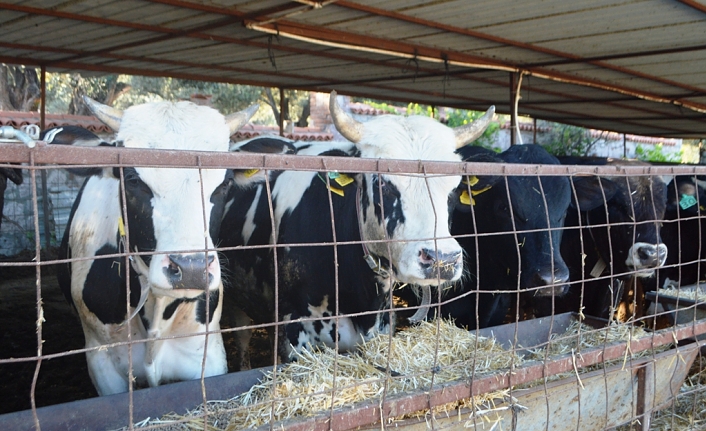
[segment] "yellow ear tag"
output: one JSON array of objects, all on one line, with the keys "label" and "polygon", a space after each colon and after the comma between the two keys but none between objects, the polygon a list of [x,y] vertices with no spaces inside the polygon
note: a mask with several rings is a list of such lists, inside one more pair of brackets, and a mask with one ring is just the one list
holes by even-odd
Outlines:
[{"label": "yellow ear tag", "polygon": [[126,236],[124,224],[122,216],[121,215],[118,219],[118,225],[119,233],[121,237],[125,237]]},{"label": "yellow ear tag", "polygon": [[344,187],[353,182],[354,182],[354,179],[349,176],[345,174],[340,174],[333,180],[341,186]]},{"label": "yellow ear tag", "polygon": [[247,178],[249,178],[259,172],[259,169],[251,169],[243,172],[244,176]]},{"label": "yellow ear tag", "polygon": [[469,195],[468,191],[464,190],[461,194],[459,198],[459,200],[462,204],[471,206],[470,205],[474,204],[473,200]]},{"label": "yellow ear tag", "polygon": [[473,186],[477,184],[480,180],[475,176],[468,176],[461,182],[464,184],[466,184],[472,187]]},{"label": "yellow ear tag", "polygon": [[332,186],[329,187],[329,188],[331,192],[332,192],[342,197],[344,197],[344,191],[341,189],[336,188]]},{"label": "yellow ear tag", "polygon": [[471,190],[471,192],[472,196],[476,196],[492,188],[490,187],[492,186],[488,186],[482,189],[476,190]]}]

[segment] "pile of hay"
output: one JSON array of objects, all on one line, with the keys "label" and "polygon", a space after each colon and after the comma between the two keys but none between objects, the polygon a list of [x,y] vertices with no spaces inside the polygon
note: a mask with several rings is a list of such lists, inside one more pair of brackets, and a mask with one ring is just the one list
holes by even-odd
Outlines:
[{"label": "pile of hay", "polygon": [[[612,322],[604,328],[595,328],[578,321],[573,321],[563,333],[555,333],[550,336],[550,341],[547,347],[531,350],[527,359],[543,360],[547,357],[553,357],[570,353],[575,353],[619,342],[626,342],[642,338],[651,334],[640,326],[623,323]],[[631,354],[631,358],[638,358],[645,355],[655,353],[651,350]]]},{"label": "pile of hay", "polygon": [[[651,335],[643,327],[624,323],[618,323],[614,321],[604,328],[595,328],[578,321],[573,321],[563,333],[550,334],[550,342],[546,347],[530,350],[525,359],[541,361],[566,354],[579,355],[584,351],[615,343],[623,342],[627,343]],[[628,360],[649,356],[668,350],[672,344],[668,344],[656,348],[633,352],[627,346],[625,354],[622,358],[601,362],[576,369],[572,372],[560,373],[519,386],[523,388],[530,388],[544,383],[582,374],[620,364],[625,365]]]},{"label": "pile of hay", "polygon": [[664,296],[691,300],[698,303],[706,303],[706,291],[700,286],[697,287],[695,286],[688,288],[679,288],[675,287],[661,288],[657,290],[658,297]]},{"label": "pile of hay", "polygon": [[[513,352],[505,350],[492,338],[478,337],[448,321],[440,320],[432,322],[424,322],[399,332],[393,338],[388,335],[379,336],[366,343],[354,354],[342,355],[327,347],[315,352],[303,351],[295,362],[285,365],[275,373],[271,370],[249,391],[226,401],[212,401],[183,417],[172,415],[138,424],[140,426],[155,426],[169,430],[187,430],[198,429],[234,431],[297,418],[307,418],[364,401],[381,401],[384,397],[419,390],[428,390],[434,385],[477,378],[519,366],[528,360],[540,360],[616,342],[623,342],[647,336],[647,331],[633,325],[615,324],[599,330],[575,321],[563,334],[554,334],[547,348],[534,350],[524,359]],[[460,423],[470,424],[484,422],[489,430],[500,420],[497,412],[516,402],[508,389],[436,407],[431,411],[414,412],[390,421],[395,421],[413,417],[431,420],[436,417],[456,415]],[[462,418],[458,409],[468,409],[468,415]],[[502,407],[496,409],[496,402],[505,401]],[[583,373],[593,370],[588,367],[579,371]],[[561,378],[574,373],[567,373],[551,379]],[[632,356],[655,353],[651,351]],[[594,368],[609,364],[597,364]]]},{"label": "pile of hay", "polygon": [[[142,426],[160,425],[160,429],[175,430],[205,429],[212,430],[236,430],[250,428],[294,418],[306,418],[358,402],[375,400],[380,401],[383,397],[431,387],[442,383],[478,377],[519,365],[523,362],[522,358],[498,345],[494,339],[479,337],[455,326],[452,322],[441,320],[432,322],[424,322],[399,332],[393,337],[386,335],[379,336],[365,343],[356,354],[342,355],[327,347],[315,352],[303,351],[295,362],[285,365],[275,373],[271,370],[249,391],[230,400],[210,402],[194,411],[187,418],[174,415],[138,424]],[[493,422],[494,401],[510,399],[506,390],[436,407],[432,414],[449,414],[459,408],[470,408],[473,412],[468,420]],[[429,410],[406,415],[395,420],[411,417],[429,417]]]}]

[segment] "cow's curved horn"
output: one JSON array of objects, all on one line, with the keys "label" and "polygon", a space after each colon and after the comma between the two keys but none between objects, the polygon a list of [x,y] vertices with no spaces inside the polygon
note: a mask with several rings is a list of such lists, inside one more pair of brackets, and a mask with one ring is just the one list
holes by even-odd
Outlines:
[{"label": "cow's curved horn", "polygon": [[83,98],[84,102],[98,119],[116,132],[119,130],[123,113],[123,111],[98,102],[84,95]]},{"label": "cow's curved horn", "polygon": [[460,148],[472,142],[481,136],[490,123],[495,112],[495,106],[491,105],[482,117],[471,123],[461,126],[459,126],[453,129],[456,140],[456,148]]},{"label": "cow's curved horn", "polygon": [[259,104],[254,104],[243,110],[229,115],[225,117],[226,124],[228,125],[230,131],[230,135],[232,135],[250,120],[251,117],[257,112],[259,108]]},{"label": "cow's curved horn", "polygon": [[335,90],[330,93],[330,110],[335,127],[345,138],[352,142],[356,143],[361,140],[363,131],[363,124],[359,122],[343,111],[339,105],[336,98],[337,94]]}]

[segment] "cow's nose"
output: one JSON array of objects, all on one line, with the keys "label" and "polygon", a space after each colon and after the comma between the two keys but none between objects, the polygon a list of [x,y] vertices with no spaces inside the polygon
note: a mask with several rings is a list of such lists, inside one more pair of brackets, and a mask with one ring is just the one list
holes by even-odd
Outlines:
[{"label": "cow's nose", "polygon": [[460,251],[450,253],[446,253],[436,250],[425,248],[420,250],[419,255],[419,262],[425,273],[425,277],[428,279],[439,277],[443,280],[449,280],[453,279],[457,271],[458,266],[462,264],[462,252]]},{"label": "cow's nose", "polygon": [[662,244],[655,245],[651,244],[645,244],[636,248],[635,252],[639,263],[639,267],[646,268],[654,268],[662,265],[666,261],[667,249],[666,245]]},{"label": "cow's nose", "polygon": [[555,262],[555,266],[553,271],[549,268],[546,270],[540,270],[534,273],[531,281],[532,285],[531,288],[540,288],[535,290],[535,296],[562,296],[568,289],[569,271],[567,266],[561,262]]},{"label": "cow's nose", "polygon": [[210,273],[209,268],[216,258],[213,254],[207,256],[203,253],[185,254],[171,254],[168,256],[169,260],[169,264],[164,268],[164,272],[170,284],[176,289],[207,289],[213,279],[213,275]]}]

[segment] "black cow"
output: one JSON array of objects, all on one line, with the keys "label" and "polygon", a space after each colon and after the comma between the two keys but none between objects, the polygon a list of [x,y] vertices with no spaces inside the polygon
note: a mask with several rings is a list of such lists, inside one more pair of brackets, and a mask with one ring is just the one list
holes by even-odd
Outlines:
[{"label": "black cow", "polygon": [[[457,325],[471,329],[494,326],[502,323],[516,295],[508,291],[527,291],[533,296],[562,295],[569,277],[569,271],[559,252],[566,210],[570,202],[570,184],[568,178],[560,176],[510,176],[506,178],[495,176],[467,177],[458,188],[459,196],[453,213],[451,231],[463,248],[466,259],[467,272],[459,286],[442,296],[441,316],[454,318]],[[476,162],[537,164],[559,164],[558,160],[537,144],[514,146],[497,156],[493,151],[477,147],[466,147],[459,151],[465,161]],[[431,309],[428,314],[434,315],[437,310]]]},{"label": "black cow", "polygon": [[[666,186],[659,176],[575,176],[572,180],[576,194],[567,213],[565,232],[560,251],[570,270],[571,285],[567,294],[553,303],[548,300],[536,300],[538,316],[569,311],[581,311],[585,314],[605,318],[610,317],[622,298],[624,283],[632,277],[651,277],[667,258],[667,247],[660,240],[660,225],[665,212]],[[646,165],[643,163],[593,158],[589,160],[574,158],[561,159],[563,164]]]},{"label": "black cow", "polygon": [[662,287],[673,284],[684,285],[694,284],[706,277],[706,217],[706,191],[695,176],[676,176],[668,186],[666,209],[661,234],[662,239],[669,251],[664,268],[658,269],[657,286]]}]

